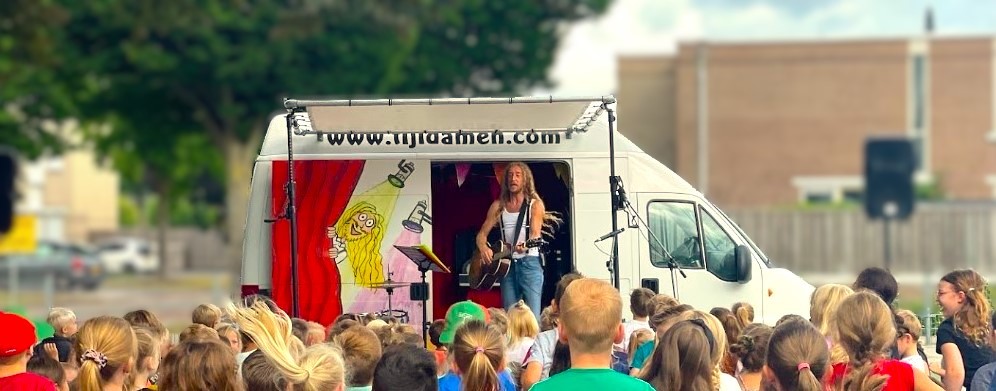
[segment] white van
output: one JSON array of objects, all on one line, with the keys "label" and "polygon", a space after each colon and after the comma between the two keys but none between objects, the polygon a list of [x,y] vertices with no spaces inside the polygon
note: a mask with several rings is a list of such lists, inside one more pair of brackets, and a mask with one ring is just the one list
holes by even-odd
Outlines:
[{"label": "white van", "polygon": [[[420,281],[418,269],[395,246],[427,245],[453,273],[429,273],[428,319],[442,318],[451,303],[469,298],[488,306],[501,306],[499,288],[484,292],[469,290],[462,275],[489,204],[496,198],[504,166],[511,161],[526,161],[534,175],[537,189],[548,210],[559,212],[564,220],[546,248],[543,303],[549,303],[560,275],[575,270],[587,276],[614,282],[610,270],[613,239],[596,240],[613,231],[613,207],[618,221],[618,288],[625,304],[624,317],[629,318],[628,294],[641,286],[676,296],[682,302],[706,310],[743,301],[754,305],[757,321],[772,324],[785,314],[807,315],[812,286],[788,270],[776,268],[738,226],[683,179],[615,131],[611,149],[610,122],[616,101],[612,96],[568,99],[538,98],[335,101],[286,101],[289,113],[272,119],[254,167],[245,239],[242,274],[243,294],[260,293],[271,295],[280,306],[290,311],[295,293],[298,304],[297,316],[329,325],[341,313],[366,313],[390,310],[417,325],[422,322],[421,303],[410,299],[406,285],[388,291],[377,287],[386,282],[414,283]],[[292,129],[298,279],[296,292],[291,285],[290,223],[287,218],[288,147]],[[621,179],[627,203],[615,205],[609,181],[612,170]],[[609,162],[614,150],[614,168]]]}]

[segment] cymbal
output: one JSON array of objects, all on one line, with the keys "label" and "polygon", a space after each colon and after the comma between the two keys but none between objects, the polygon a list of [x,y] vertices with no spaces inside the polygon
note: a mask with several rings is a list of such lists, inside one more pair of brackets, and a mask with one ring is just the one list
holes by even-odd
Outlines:
[{"label": "cymbal", "polygon": [[393,289],[407,287],[411,285],[411,283],[399,282],[394,282],[388,281],[383,283],[373,284],[367,287],[373,289]]}]

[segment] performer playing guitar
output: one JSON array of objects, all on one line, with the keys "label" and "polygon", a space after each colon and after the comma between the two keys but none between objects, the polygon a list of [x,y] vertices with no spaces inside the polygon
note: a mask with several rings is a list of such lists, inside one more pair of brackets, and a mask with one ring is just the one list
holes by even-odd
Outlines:
[{"label": "performer playing guitar", "polygon": [[[537,319],[540,319],[542,289],[544,277],[538,248],[526,248],[526,240],[540,239],[543,233],[544,223],[559,223],[559,219],[546,211],[544,204],[536,191],[531,171],[526,164],[519,162],[508,163],[504,176],[499,198],[492,203],[483,225],[476,238],[476,244],[481,257],[480,261],[485,264],[492,262],[493,252],[488,243],[488,234],[496,224],[500,224],[502,239],[513,247],[511,267],[506,277],[500,281],[503,305],[507,310],[520,300],[524,300],[534,313]],[[515,232],[517,226],[521,226],[519,232]],[[521,213],[526,214],[520,220]]]}]

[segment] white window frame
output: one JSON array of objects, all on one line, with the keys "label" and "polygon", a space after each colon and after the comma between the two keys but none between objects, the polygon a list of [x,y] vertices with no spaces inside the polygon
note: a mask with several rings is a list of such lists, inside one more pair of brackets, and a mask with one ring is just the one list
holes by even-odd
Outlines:
[{"label": "white window frame", "polygon": [[990,174],[992,175],[987,175],[985,178],[985,182],[991,187],[993,200],[994,199],[996,199],[996,174]]},{"label": "white window frame", "polygon": [[818,194],[829,194],[832,203],[838,203],[844,201],[844,193],[849,190],[863,190],[864,186],[864,179],[860,176],[798,176],[792,178],[792,185],[798,189],[798,198],[800,203],[805,203],[809,195]]},{"label": "white window frame", "polygon": [[[907,134],[914,139],[918,134],[922,137],[921,144],[921,163],[916,175],[919,179],[929,177],[932,168],[931,137],[931,126],[932,114],[930,110],[932,103],[930,47],[930,42],[926,37],[911,39],[908,44],[907,75],[906,81],[907,85]],[[914,66],[913,57],[922,55],[924,59],[923,66],[923,91],[924,96],[922,129],[915,129],[916,105],[915,87],[913,78]]]},{"label": "white window frame", "polygon": [[991,60],[991,92],[992,96],[991,121],[991,127],[985,139],[990,143],[996,144],[996,38],[993,38],[991,52],[992,57]]}]

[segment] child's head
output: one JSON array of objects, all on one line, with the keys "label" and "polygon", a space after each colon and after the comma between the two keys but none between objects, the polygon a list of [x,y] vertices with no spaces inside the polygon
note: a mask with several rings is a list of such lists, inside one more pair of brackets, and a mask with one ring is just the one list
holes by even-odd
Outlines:
[{"label": "child's head", "polygon": [[742,328],[746,328],[746,327],[754,322],[754,310],[753,306],[748,303],[744,302],[738,302],[733,305],[732,311],[739,321]]},{"label": "child's head", "polygon": [[780,318],[776,322],[775,327],[776,327],[784,323],[796,321],[808,322],[805,318],[799,315],[795,314],[786,314]]},{"label": "child's head", "polygon": [[218,322],[220,321],[222,313],[219,307],[213,304],[202,304],[195,308],[192,314],[192,323],[206,326],[210,328],[215,328]]},{"label": "child's head", "polygon": [[733,342],[738,340],[742,332],[742,328],[739,321],[730,309],[722,307],[716,307],[709,311],[720,323],[723,327],[723,330],[728,342]]},{"label": "child's head", "polygon": [[8,313],[0,312],[0,325],[3,325],[3,331],[0,335],[0,367],[18,367],[26,364],[30,356],[30,350],[37,340],[35,327],[32,323],[20,315]]},{"label": "child's head", "polygon": [[737,340],[732,343],[730,349],[736,357],[737,356],[743,367],[743,371],[750,373],[760,373],[764,365],[768,347],[768,343],[773,331],[772,327],[762,324],[750,324],[744,330]]},{"label": "child's head", "polygon": [[589,354],[610,353],[613,343],[620,343],[623,338],[623,327],[621,323],[622,305],[618,292],[607,282],[595,279],[583,278],[572,283],[567,288],[560,302],[560,324],[558,325],[561,338],[567,341],[573,354]]},{"label": "child's head", "polygon": [[422,346],[423,342],[419,333],[415,330],[413,326],[406,324],[399,324],[380,327],[373,330],[383,347],[399,344],[410,344],[416,346]]},{"label": "child's head", "polygon": [[713,389],[713,374],[715,367],[712,357],[712,352],[716,344],[715,336],[710,328],[700,319],[695,319],[678,322],[669,328],[660,339],[651,359],[641,373],[640,377],[651,384],[656,390],[708,390]]},{"label": "child's head", "polygon": [[651,300],[655,296],[654,292],[646,288],[637,288],[632,291],[630,297],[630,310],[634,318],[647,318],[652,310],[650,307]]},{"label": "child's head", "polygon": [[102,316],[87,320],[80,329],[76,336],[73,346],[75,353],[73,358],[79,369],[77,382],[82,390],[96,390],[103,389],[104,384],[110,381],[117,376],[121,376],[123,380],[125,374],[133,370],[137,353],[137,342],[135,334],[130,324],[122,318]]},{"label": "child's head", "polygon": [[159,368],[161,360],[160,349],[161,345],[161,341],[154,336],[148,329],[140,327],[132,327],[136,337],[137,347],[137,353],[135,357],[135,367],[129,374],[126,380],[126,385],[134,385],[144,388],[148,380],[148,375],[156,373]]},{"label": "child's head", "polygon": [[490,325],[495,328],[503,335],[508,335],[508,325],[509,321],[507,312],[504,309],[491,307],[487,309],[491,320]]},{"label": "child's head", "polygon": [[895,321],[898,335],[896,344],[899,352],[904,356],[909,356],[917,354],[917,343],[922,331],[922,325],[917,316],[912,311],[906,310],[900,310],[895,313]]},{"label": "child's head", "polygon": [[307,337],[308,331],[308,324],[306,320],[299,318],[291,318],[292,333],[302,344],[306,344]]},{"label": "child's head", "polygon": [[242,364],[241,371],[241,375],[245,390],[260,391],[287,391],[286,382],[281,375],[279,370],[266,357],[262,351],[257,350],[247,356]]},{"label": "child's head", "polygon": [[681,304],[678,301],[669,295],[661,294],[657,294],[650,299],[647,309],[648,317],[648,324],[654,316],[668,311],[672,308]]},{"label": "child's head", "polygon": [[439,341],[445,345],[449,345],[453,343],[457,329],[466,321],[475,320],[482,321],[486,323],[490,323],[490,314],[485,308],[478,304],[471,301],[463,301],[452,304],[447,311],[445,319],[445,326],[443,330],[440,334]]},{"label": "child's head", "polygon": [[163,356],[168,352],[171,342],[169,330],[166,327],[156,315],[146,310],[137,310],[125,314],[123,318],[134,327],[143,327],[147,329],[156,337],[161,341],[160,349]]},{"label": "child's head", "polygon": [[580,273],[572,272],[562,276],[556,287],[554,298],[550,306],[553,315],[559,318],[560,312],[560,303],[568,287],[574,282],[584,278]]},{"label": "child's head", "polygon": [[284,312],[274,313],[264,303],[255,303],[251,308],[238,308],[230,306],[228,311],[244,333],[250,336],[257,346],[274,365],[282,377],[292,388],[306,391],[321,390],[338,390],[344,387],[345,370],[342,356],[338,349],[328,344],[319,344],[305,348],[302,342],[292,336],[290,319]]},{"label": "child's head", "polygon": [[891,306],[898,293],[898,283],[892,274],[888,271],[882,268],[876,267],[869,267],[860,272],[853,285],[854,290],[868,289],[880,297],[887,305]]},{"label": "child's head", "polygon": [[515,344],[521,341],[525,338],[535,338],[539,332],[539,325],[532,310],[521,300],[512,306],[508,313],[509,322],[507,335],[510,344]]},{"label": "child's head", "polygon": [[781,391],[796,390],[803,391],[824,391],[822,380],[829,369],[829,353],[824,337],[811,323],[804,320],[790,320],[776,327],[772,332],[767,345],[767,352],[764,367],[764,374],[767,379],[773,380],[777,389]]},{"label": "child's head", "polygon": [[552,308],[552,306],[547,306],[541,311],[540,326],[540,332],[551,330],[557,327],[557,315]]},{"label": "child's head", "polygon": [[74,312],[66,308],[57,307],[51,309],[47,318],[47,323],[51,325],[56,335],[62,336],[67,338],[73,336],[78,330],[77,318]]},{"label": "child's head", "polygon": [[347,319],[335,323],[330,327],[326,337],[326,342],[331,342],[334,338],[342,333],[346,330],[353,327],[366,327],[361,323],[357,321]]},{"label": "child's head", "polygon": [[431,324],[428,330],[428,334],[431,342],[437,349],[441,348],[445,348],[445,346],[440,340],[440,335],[445,327],[445,320],[439,319],[435,319]]},{"label": "child's head", "polygon": [[406,344],[391,346],[384,350],[380,361],[375,368],[372,386],[372,391],[437,391],[438,385],[435,357],[423,348]]},{"label": "child's head", "polygon": [[648,323],[651,329],[653,329],[657,338],[662,337],[667,328],[681,315],[694,310],[692,306],[685,304],[675,305],[662,311],[654,313],[650,318]]},{"label": "child's head", "polygon": [[195,324],[190,325],[179,334],[179,343],[183,343],[190,340],[199,339],[219,339],[219,335],[216,330],[202,324]]},{"label": "child's head", "polygon": [[69,391],[68,383],[65,372],[61,363],[54,359],[43,354],[31,356],[27,363],[27,371],[33,373],[46,377],[54,383],[59,391]]},{"label": "child's head", "polygon": [[504,357],[505,337],[493,326],[489,326],[479,320],[474,320],[463,323],[456,332],[451,349],[456,370],[461,377],[465,390],[498,391],[498,373],[504,369]]},{"label": "child's head", "polygon": [[811,296],[810,320],[824,336],[831,336],[831,326],[833,323],[833,317],[842,301],[854,292],[851,288],[845,285],[837,284],[826,284],[817,288]]},{"label": "child's head", "polygon": [[307,336],[305,342],[305,346],[310,346],[324,342],[326,338],[326,334],[325,327],[318,323],[309,321],[307,324],[308,328]]},{"label": "child's head", "polygon": [[374,370],[382,355],[382,348],[378,337],[369,329],[365,327],[353,327],[343,332],[334,338],[332,342],[342,351],[347,371],[347,385],[351,387],[361,387],[370,385],[372,382]]},{"label": "child's head", "polygon": [[232,358],[230,346],[216,338],[212,339],[193,339],[182,342],[178,345],[165,357],[160,374],[159,388],[165,390],[205,390],[236,391],[241,390],[241,381],[237,376],[236,362]]},{"label": "child's head", "polygon": [[878,295],[868,291],[860,291],[848,297],[840,305],[838,312],[847,316],[835,316],[836,332],[838,342],[845,350],[850,360],[850,373],[843,381],[844,389],[870,389],[865,387],[886,381],[883,376],[870,376],[873,364],[894,341],[897,335],[892,311]]},{"label": "child's head", "polygon": [[945,317],[953,319],[954,326],[970,340],[978,344],[982,344],[989,332],[990,305],[986,295],[987,284],[984,278],[973,270],[955,270],[942,277],[938,285],[937,300]]},{"label": "child's head", "polygon": [[242,346],[241,338],[238,327],[236,325],[229,323],[220,323],[216,329],[220,339],[231,347],[233,354],[237,354],[241,352]]}]

